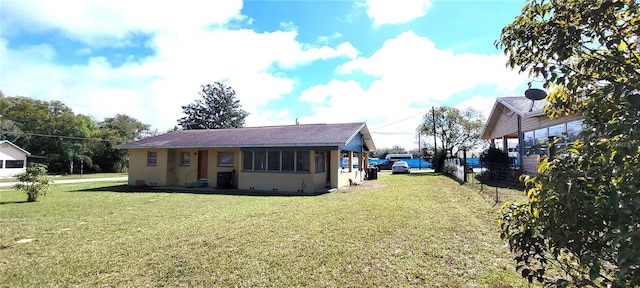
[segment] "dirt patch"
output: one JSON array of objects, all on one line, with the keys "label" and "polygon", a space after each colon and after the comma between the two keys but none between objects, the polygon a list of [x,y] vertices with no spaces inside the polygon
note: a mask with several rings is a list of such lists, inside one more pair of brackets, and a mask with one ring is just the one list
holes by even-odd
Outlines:
[{"label": "dirt patch", "polygon": [[370,181],[366,181],[360,182],[355,185],[341,187],[337,190],[341,191],[345,191],[355,189],[374,189],[381,188],[387,186],[386,184],[383,184],[374,180]]}]

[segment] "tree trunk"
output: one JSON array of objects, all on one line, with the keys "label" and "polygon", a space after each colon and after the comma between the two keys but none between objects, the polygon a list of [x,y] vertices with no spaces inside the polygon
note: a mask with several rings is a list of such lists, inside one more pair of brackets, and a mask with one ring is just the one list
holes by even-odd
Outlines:
[{"label": "tree trunk", "polygon": [[37,193],[31,192],[29,192],[27,193],[28,197],[27,202],[36,202],[37,198]]}]

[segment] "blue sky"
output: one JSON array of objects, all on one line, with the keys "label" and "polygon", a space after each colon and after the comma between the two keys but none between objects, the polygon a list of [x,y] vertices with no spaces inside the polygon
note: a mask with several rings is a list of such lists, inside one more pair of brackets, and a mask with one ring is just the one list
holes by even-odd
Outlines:
[{"label": "blue sky", "polygon": [[98,121],[118,113],[130,115],[162,132],[174,127],[182,114],[181,107],[197,99],[200,85],[220,81],[234,88],[244,109],[251,113],[246,122],[247,126],[257,126],[304,123],[366,122],[378,148],[400,145],[409,150],[417,147],[415,132],[423,114],[433,106],[473,107],[488,115],[496,97],[522,95],[528,81],[527,77],[505,67],[506,57],[493,46],[502,28],[519,14],[525,1],[505,0],[430,0],[238,1],[173,1],[69,0],[56,1],[0,0],[0,88],[6,96],[24,96],[45,100],[60,100],[79,113],[92,116]]}]

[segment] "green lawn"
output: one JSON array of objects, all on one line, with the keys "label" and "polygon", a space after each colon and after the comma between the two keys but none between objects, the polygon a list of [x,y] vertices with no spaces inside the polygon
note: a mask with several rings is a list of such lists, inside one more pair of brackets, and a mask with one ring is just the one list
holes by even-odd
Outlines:
[{"label": "green lawn", "polygon": [[[81,175],[77,174],[61,176],[50,176],[54,181],[57,180],[86,179],[105,178],[121,177],[125,177],[129,174],[127,173],[96,173],[92,174],[85,174]],[[0,182],[15,182],[17,181],[16,177],[12,177],[10,178],[4,178],[0,179]]]},{"label": "green lawn", "polygon": [[[250,196],[180,193],[114,192],[123,182],[109,182],[55,185],[49,194],[36,203],[21,203],[27,196],[15,191],[0,191],[0,287],[85,286],[117,286],[121,287],[158,286],[252,287],[261,286],[295,287],[388,287],[425,286],[456,287],[467,286],[496,287],[527,286],[514,269],[508,249],[498,236],[495,207],[472,189],[443,176],[416,173],[409,175],[379,174],[379,179],[350,189],[312,197]],[[16,243],[22,239],[34,239],[28,243]]]}]

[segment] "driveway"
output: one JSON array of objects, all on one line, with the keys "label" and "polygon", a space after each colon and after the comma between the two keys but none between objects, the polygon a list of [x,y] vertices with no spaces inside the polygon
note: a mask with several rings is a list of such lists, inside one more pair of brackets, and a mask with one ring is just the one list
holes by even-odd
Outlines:
[{"label": "driveway", "polygon": [[[61,184],[74,183],[91,182],[112,181],[127,181],[129,177],[123,176],[125,177],[121,177],[99,178],[95,178],[77,179],[57,180],[53,179],[52,184]],[[2,182],[1,184],[0,182],[0,187],[8,187],[13,186],[19,182]]]}]

